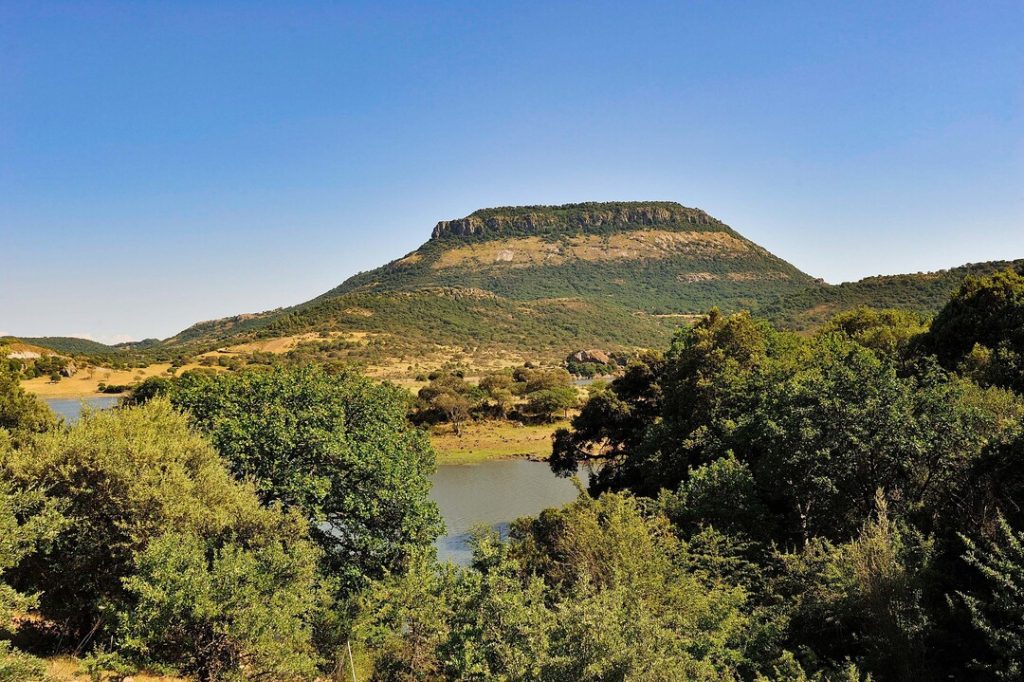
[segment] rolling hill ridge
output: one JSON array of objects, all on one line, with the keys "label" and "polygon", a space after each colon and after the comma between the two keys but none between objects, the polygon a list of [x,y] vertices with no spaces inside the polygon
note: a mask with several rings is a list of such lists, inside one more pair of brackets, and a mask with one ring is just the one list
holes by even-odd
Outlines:
[{"label": "rolling hill ridge", "polygon": [[[652,202],[611,202],[481,209],[462,218],[437,222],[428,240],[416,250],[381,267],[355,275],[321,295],[297,306],[197,323],[170,338],[108,349],[165,358],[206,353],[233,346],[259,347],[258,340],[301,337],[314,352],[379,366],[411,366],[430,354],[480,361],[483,355],[509,360],[557,359],[578,348],[627,349],[664,346],[680,323],[715,306],[727,311],[746,309],[782,327],[799,330],[819,325],[836,312],[861,305],[905,308],[928,314],[937,311],[966,274],[985,275],[1014,264],[1006,261],[967,265],[940,272],[875,277],[831,286],[780,258],[702,210],[670,202]],[[52,344],[69,351],[68,339]],[[295,343],[274,346],[294,350]]]}]

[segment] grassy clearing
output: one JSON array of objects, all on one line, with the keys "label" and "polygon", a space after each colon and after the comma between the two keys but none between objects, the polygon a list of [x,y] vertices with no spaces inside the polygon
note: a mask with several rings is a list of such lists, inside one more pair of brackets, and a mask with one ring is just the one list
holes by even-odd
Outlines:
[{"label": "grassy clearing", "polygon": [[463,427],[463,436],[456,436],[449,425],[439,425],[431,431],[430,438],[438,454],[438,464],[471,464],[500,459],[527,458],[545,458],[550,456],[552,435],[556,429],[566,427],[569,422],[561,421],[552,424],[534,425],[522,425],[516,422],[500,421],[471,422]]},{"label": "grassy clearing", "polygon": [[[170,363],[157,363],[144,368],[138,368],[119,370],[92,366],[81,369],[72,377],[62,378],[58,383],[52,383],[48,377],[42,376],[22,381],[21,384],[24,389],[42,398],[63,398],[86,397],[101,395],[98,389],[100,383],[111,385],[124,385],[137,383],[152,376],[169,376]],[[200,368],[199,364],[189,364],[177,370],[176,375],[186,370]]]}]

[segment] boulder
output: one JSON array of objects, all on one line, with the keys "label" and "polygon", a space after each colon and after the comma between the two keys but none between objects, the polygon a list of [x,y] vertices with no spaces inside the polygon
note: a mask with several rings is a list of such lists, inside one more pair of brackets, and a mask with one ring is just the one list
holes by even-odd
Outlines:
[{"label": "boulder", "polygon": [[579,363],[611,364],[612,360],[608,354],[601,350],[594,349],[582,350],[575,353],[571,356],[572,361]]}]

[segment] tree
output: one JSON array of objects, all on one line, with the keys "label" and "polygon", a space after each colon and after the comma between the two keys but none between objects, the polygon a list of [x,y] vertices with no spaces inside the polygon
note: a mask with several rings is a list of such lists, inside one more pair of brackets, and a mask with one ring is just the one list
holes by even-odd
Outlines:
[{"label": "tree", "polygon": [[155,539],[135,557],[135,573],[123,579],[131,604],[120,613],[119,641],[122,652],[143,661],[168,664],[203,681],[223,679],[243,670],[247,678],[288,681],[317,678],[318,655],[314,648],[312,630],[316,613],[326,602],[317,570],[319,554],[313,544],[282,535],[252,542],[212,541],[195,533],[170,532]]},{"label": "tree", "polygon": [[479,404],[483,397],[483,390],[466,382],[460,374],[452,373],[439,373],[432,376],[430,383],[419,391],[418,396],[421,406],[421,411],[431,412],[439,418],[451,423],[456,435],[461,436],[463,424],[471,417],[472,410]]},{"label": "tree", "polygon": [[622,376],[615,379],[606,389],[591,394],[578,415],[572,419],[571,430],[561,429],[555,434],[552,454],[549,461],[553,470],[560,475],[570,475],[576,472],[578,463],[595,457],[607,460],[613,469],[639,449],[644,440],[647,429],[652,425],[662,410],[662,393],[660,382],[663,378],[663,360],[660,355],[647,354],[628,366]]},{"label": "tree", "polygon": [[923,343],[924,350],[936,354],[945,367],[952,369],[962,366],[983,383],[1012,388],[1019,393],[1024,393],[1024,271],[1009,269],[984,278],[968,277],[935,319]]},{"label": "tree", "polygon": [[915,340],[928,331],[927,318],[918,313],[895,309],[876,309],[865,307],[861,307],[838,314],[832,318],[824,328],[824,332],[839,332],[861,345],[880,353],[895,356],[908,352]]},{"label": "tree", "polygon": [[556,414],[560,412],[567,417],[569,410],[575,408],[579,402],[578,392],[571,385],[557,388],[542,389],[526,394],[527,402],[523,411],[531,417],[544,421],[553,421]]},{"label": "tree", "polygon": [[430,400],[431,407],[442,413],[447,421],[451,424],[456,436],[462,436],[462,427],[470,417],[474,403],[462,394],[444,392],[436,395]]},{"label": "tree", "polygon": [[960,593],[974,627],[983,635],[991,650],[989,660],[979,665],[995,675],[998,680],[1017,681],[1024,679],[1024,533],[1015,532],[1003,517],[999,517],[996,538],[982,547],[968,537],[962,537],[967,549],[963,560],[982,574],[987,589],[975,594]]},{"label": "tree", "polygon": [[[0,634],[18,630],[14,615],[28,613],[38,605],[38,594],[22,594],[7,582],[5,573],[18,565],[27,556],[45,547],[67,523],[55,504],[38,490],[18,490],[6,480],[0,479]],[[44,661],[14,649],[10,642],[1,642],[0,647],[0,682],[42,682],[47,679]],[[0,455],[7,445],[0,439]]]},{"label": "tree", "polygon": [[[38,490],[19,490],[6,480],[0,480],[0,579],[4,578],[4,573],[19,565],[24,558],[43,547],[53,539],[68,522],[59,512],[59,506]],[[34,607],[38,603],[37,595],[27,595],[19,593],[4,580],[0,585],[0,631],[11,630],[14,625],[14,614]]]},{"label": "tree", "polygon": [[479,387],[486,395],[489,406],[498,418],[505,419],[514,406],[516,400],[515,391],[515,382],[510,373],[499,372],[489,374],[482,377],[479,383]]},{"label": "tree", "polygon": [[596,500],[582,499],[562,509],[545,511],[539,518],[517,522],[507,543],[490,533],[478,534],[472,569],[434,568],[422,558],[408,574],[377,583],[367,595],[358,632],[378,660],[377,679],[463,679],[563,681],[625,679],[662,680],[737,680],[777,660],[778,652],[768,643],[765,661],[751,659],[742,647],[746,637],[760,637],[761,625],[746,612],[746,592],[690,571],[685,546],[674,537],[664,516],[644,514],[643,505],[630,496],[607,494]]},{"label": "tree", "polygon": [[0,428],[11,430],[15,429],[27,432],[42,432],[54,427],[57,422],[55,415],[44,403],[22,389],[19,384],[17,374],[4,364],[0,364]]},{"label": "tree", "polygon": [[352,373],[333,375],[315,367],[256,369],[233,374],[212,375],[187,373],[171,387],[170,400],[189,415],[190,422],[208,435],[238,477],[253,481],[263,502],[298,506],[310,523],[311,532],[324,550],[325,568],[340,579],[345,589],[353,589],[389,570],[399,570],[412,548],[429,545],[441,530],[436,506],[427,498],[434,469],[434,452],[425,436],[407,422],[408,401],[404,392],[390,384],[376,383]]},{"label": "tree", "polygon": [[[45,547],[26,556],[11,570],[12,582],[40,595],[41,614],[64,629],[63,635],[82,646],[118,633],[117,621],[148,604],[148,609],[174,591],[173,608],[181,612],[196,612],[201,594],[173,590],[176,584],[155,580],[145,557],[191,537],[213,556],[229,552],[258,557],[269,551],[277,552],[278,565],[262,565],[262,592],[244,591],[245,581],[226,584],[238,588],[239,607],[249,610],[296,593],[305,605],[301,611],[280,612],[281,623],[291,621],[293,631],[306,632],[306,641],[283,639],[273,646],[282,655],[309,657],[309,626],[317,617],[320,604],[309,583],[308,563],[316,563],[317,549],[309,540],[306,519],[261,505],[251,486],[235,482],[219,455],[166,401],[154,400],[146,406],[87,414],[70,429],[48,432],[20,448],[6,451],[0,463],[0,476],[15,491],[42,491],[71,523],[66,523]],[[139,656],[176,664],[184,662],[182,650],[166,646],[153,630],[129,628],[134,638],[126,648]],[[236,636],[217,614],[207,611],[200,614],[225,628],[226,636]],[[236,658],[229,667],[235,672],[242,661]],[[177,540],[154,544],[172,534]],[[255,623],[239,621],[237,627],[249,627]]]}]

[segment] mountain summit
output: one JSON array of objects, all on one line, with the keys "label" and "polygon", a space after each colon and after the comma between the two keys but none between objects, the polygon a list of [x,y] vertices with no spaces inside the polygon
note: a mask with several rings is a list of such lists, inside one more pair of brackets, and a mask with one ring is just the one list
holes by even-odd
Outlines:
[{"label": "mountain summit", "polygon": [[794,329],[821,322],[834,312],[859,305],[898,306],[927,313],[938,309],[966,273],[988,273],[1001,264],[981,264],[938,273],[884,277],[834,287],[810,276],[702,210],[670,201],[589,203],[480,209],[462,218],[440,221],[420,248],[381,267],[355,275],[319,297],[294,307],[197,324],[160,344],[165,349],[198,352],[253,342],[269,347],[267,339],[289,340],[274,347],[316,346],[318,353],[394,369],[419,365],[427,355],[466,358],[473,362],[522,359],[559,359],[579,348],[623,349],[664,346],[680,323],[715,306],[727,311],[746,309]]},{"label": "mountain summit", "polygon": [[427,287],[470,287],[518,300],[573,297],[610,302],[647,314],[676,314],[700,312],[710,306],[750,307],[786,291],[800,289],[814,283],[814,279],[750,241],[704,211],[671,202],[610,202],[483,209],[459,219],[438,222],[429,241],[412,253],[381,268],[354,276],[323,297],[356,292],[409,290]]},{"label": "mountain summit", "polygon": [[484,239],[504,236],[583,232],[602,233],[617,229],[628,229],[640,226],[678,226],[688,229],[729,229],[700,209],[684,207],[674,202],[591,202],[556,206],[503,207],[477,210],[465,218],[439,222],[432,233],[432,239],[476,237]]}]

